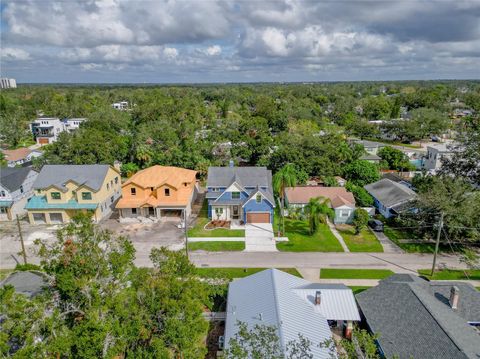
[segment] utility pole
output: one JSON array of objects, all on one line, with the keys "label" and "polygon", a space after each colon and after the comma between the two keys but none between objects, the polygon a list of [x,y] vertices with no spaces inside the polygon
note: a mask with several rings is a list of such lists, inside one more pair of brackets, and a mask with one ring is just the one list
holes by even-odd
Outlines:
[{"label": "utility pole", "polygon": [[183,211],[184,216],[184,228],[185,244],[185,248],[187,259],[188,257],[188,241],[187,220],[186,207]]},{"label": "utility pole", "polygon": [[18,229],[20,240],[21,243],[23,260],[25,265],[27,264],[27,260],[25,248],[23,239],[23,235],[22,234],[20,222],[18,214],[17,213],[16,217]]},{"label": "utility pole", "polygon": [[441,233],[443,226],[443,222],[444,216],[443,212],[441,212],[438,226],[438,230],[437,235],[435,249],[433,260],[432,268],[431,272],[431,276],[433,276],[435,270],[437,255],[438,252],[440,239]]}]

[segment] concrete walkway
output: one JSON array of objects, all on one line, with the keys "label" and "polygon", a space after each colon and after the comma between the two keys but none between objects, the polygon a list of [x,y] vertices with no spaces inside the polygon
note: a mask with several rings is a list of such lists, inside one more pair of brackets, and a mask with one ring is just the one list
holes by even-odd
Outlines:
[{"label": "concrete walkway", "polygon": [[276,243],[274,236],[272,224],[268,223],[255,223],[249,224],[248,222],[245,226],[245,252],[277,252]]},{"label": "concrete walkway", "polygon": [[380,232],[372,231],[378,240],[381,244],[385,253],[404,253],[404,251],[397,245],[393,242],[382,232]]},{"label": "concrete walkway", "polygon": [[343,238],[332,223],[327,219],[327,223],[330,229],[333,234],[337,239],[341,245],[344,251],[344,252],[349,253],[350,251],[347,246],[343,239]]}]

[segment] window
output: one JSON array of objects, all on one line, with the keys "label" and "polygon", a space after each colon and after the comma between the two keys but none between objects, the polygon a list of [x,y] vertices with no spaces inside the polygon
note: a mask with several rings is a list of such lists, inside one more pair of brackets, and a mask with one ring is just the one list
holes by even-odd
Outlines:
[{"label": "window", "polygon": [[170,196],[170,189],[169,188],[165,188],[164,192],[165,194],[165,196]]},{"label": "window", "polygon": [[114,196],[111,196],[111,203],[115,202],[114,201]]},{"label": "window", "polygon": [[240,192],[232,192],[232,199],[240,199]]},{"label": "window", "polygon": [[218,192],[219,190],[219,188],[215,188],[215,187],[211,189],[213,193],[214,192]]},{"label": "window", "polygon": [[109,184],[107,182],[106,187],[108,191],[109,189]]},{"label": "window", "polygon": [[154,191],[154,187],[150,187],[151,191],[153,192]]},{"label": "window", "polygon": [[131,188],[131,195],[134,196],[136,195],[136,188]]},{"label": "window", "polygon": [[118,182],[118,177],[115,177],[115,184],[119,183]]},{"label": "window", "polygon": [[113,180],[110,181],[110,185],[113,189]]},{"label": "window", "polygon": [[92,195],[91,192],[82,192],[82,200],[90,200],[92,199]]},{"label": "window", "polygon": [[218,216],[219,215],[223,214],[223,208],[215,208],[215,212]]},{"label": "window", "polygon": [[257,203],[261,203],[262,199],[262,196],[259,194],[257,194],[256,197],[256,201]]},{"label": "window", "polygon": [[137,214],[137,209],[136,208],[132,208],[131,211],[132,214]]},{"label": "window", "polygon": [[0,213],[4,214],[7,213],[7,208],[3,207],[0,207]]},{"label": "window", "polygon": [[0,191],[0,195],[1,197],[5,197],[6,196],[5,191],[1,190],[3,191]]},{"label": "window", "polygon": [[56,200],[61,199],[61,195],[60,192],[51,192],[51,199],[55,199]]},{"label": "window", "polygon": [[19,189],[20,189],[20,193],[24,193],[24,190],[22,184]]},{"label": "window", "polygon": [[341,210],[340,216],[343,217],[348,217],[350,215],[350,211],[346,210]]}]

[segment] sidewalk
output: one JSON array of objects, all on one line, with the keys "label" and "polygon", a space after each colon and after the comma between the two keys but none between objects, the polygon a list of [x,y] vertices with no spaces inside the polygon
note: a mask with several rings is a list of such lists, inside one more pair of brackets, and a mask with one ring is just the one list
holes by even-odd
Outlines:
[{"label": "sidewalk", "polygon": [[341,245],[344,251],[344,252],[349,253],[350,251],[343,239],[343,238],[332,223],[330,222],[328,218],[327,219],[327,223],[330,229],[333,234],[337,239]]}]

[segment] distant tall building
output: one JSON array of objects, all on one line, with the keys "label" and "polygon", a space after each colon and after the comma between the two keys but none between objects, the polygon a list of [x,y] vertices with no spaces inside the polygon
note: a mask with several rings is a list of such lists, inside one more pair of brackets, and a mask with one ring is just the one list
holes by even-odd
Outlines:
[{"label": "distant tall building", "polygon": [[15,79],[4,78],[0,78],[0,88],[3,89],[13,88],[17,88],[16,81]]}]

